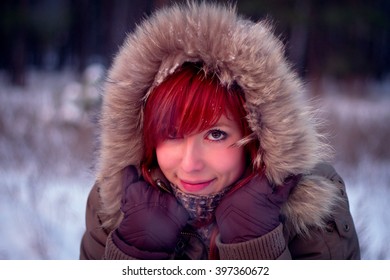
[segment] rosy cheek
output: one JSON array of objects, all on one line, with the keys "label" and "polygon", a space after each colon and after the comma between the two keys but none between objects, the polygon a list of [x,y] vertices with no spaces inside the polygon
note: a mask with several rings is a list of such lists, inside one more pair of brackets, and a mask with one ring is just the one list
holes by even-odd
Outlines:
[{"label": "rosy cheek", "polygon": [[177,163],[178,159],[177,154],[177,148],[173,147],[172,146],[172,145],[161,143],[156,149],[156,154],[158,163],[160,167],[163,171],[168,170],[174,168]]},{"label": "rosy cheek", "polygon": [[224,171],[228,173],[232,176],[241,175],[244,169],[245,164],[244,155],[243,149],[235,148],[231,148],[233,149],[227,149],[224,155],[220,155],[218,158],[224,160],[220,160],[220,167],[221,171]]}]

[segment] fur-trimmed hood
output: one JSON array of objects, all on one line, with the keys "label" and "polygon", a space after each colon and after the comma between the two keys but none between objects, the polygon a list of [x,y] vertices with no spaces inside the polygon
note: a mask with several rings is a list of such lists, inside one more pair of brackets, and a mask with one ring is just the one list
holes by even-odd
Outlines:
[{"label": "fur-trimmed hood", "polygon": [[[129,165],[139,166],[143,151],[142,130],[144,101],[151,89],[160,83],[179,66],[188,61],[202,61],[206,71],[212,71],[217,74],[221,82],[227,86],[237,83],[245,92],[248,123],[256,136],[260,141],[261,150],[256,159],[256,164],[265,164],[267,178],[276,184],[281,183],[288,174],[309,174],[311,169],[318,163],[324,161],[328,154],[327,146],[317,128],[318,122],[312,109],[307,103],[301,82],[285,59],[283,45],[272,33],[272,29],[267,22],[254,23],[237,15],[234,7],[207,3],[191,4],[177,5],[162,9],[140,24],[134,32],[129,35],[119,52],[109,72],[105,88],[101,120],[100,146],[96,179],[99,185],[105,223],[109,227],[114,227],[121,219],[120,210],[121,178],[123,168]],[[321,225],[325,217],[329,215],[338,190],[335,186],[317,176],[305,175],[284,209],[288,220],[293,221],[294,231],[306,231],[310,225]]]}]

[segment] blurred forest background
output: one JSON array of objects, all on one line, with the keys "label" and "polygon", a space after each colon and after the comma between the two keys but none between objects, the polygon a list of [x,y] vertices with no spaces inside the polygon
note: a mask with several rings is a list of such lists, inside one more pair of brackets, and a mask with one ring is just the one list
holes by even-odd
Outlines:
[{"label": "blurred forest background", "polygon": [[[136,24],[156,9],[177,1],[161,0],[1,0],[0,5],[0,131],[0,202],[0,259],[77,259],[80,239],[84,229],[84,213],[86,198],[93,181],[93,167],[98,114],[105,74],[125,36],[135,28]],[[238,12],[255,21],[266,18],[274,24],[276,33],[286,45],[286,55],[307,85],[309,95],[322,109],[322,113],[328,121],[325,127],[336,152],[334,164],[347,183],[351,207],[360,239],[363,259],[390,259],[389,230],[390,216],[385,211],[390,194],[390,109],[390,0],[276,0],[270,1],[238,0],[237,5]]]},{"label": "blurred forest background", "polygon": [[[142,18],[152,13],[154,9],[176,1],[162,0],[132,0],[128,1],[108,0],[2,0],[0,6],[0,34],[2,39],[0,45],[1,56],[0,67],[10,73],[13,83],[23,85],[26,81],[26,72],[29,67],[41,69],[60,70],[69,65],[82,72],[89,63],[96,61],[108,66],[127,32],[131,32]],[[369,77],[383,79],[390,70],[390,1],[384,0],[367,1],[363,0],[281,0],[267,1],[241,0],[237,2],[238,11],[254,20],[268,18],[276,25],[276,31],[287,44],[287,54],[300,73],[317,77],[328,75],[343,79],[363,79]],[[217,2],[234,2],[232,1],[213,1]]]}]

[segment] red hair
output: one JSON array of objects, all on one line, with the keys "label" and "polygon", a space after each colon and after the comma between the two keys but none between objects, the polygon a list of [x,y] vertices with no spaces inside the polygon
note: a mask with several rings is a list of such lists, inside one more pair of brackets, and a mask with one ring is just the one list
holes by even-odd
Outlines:
[{"label": "red hair", "polygon": [[[222,85],[216,75],[206,74],[199,65],[192,63],[185,63],[181,68],[171,75],[166,78],[162,83],[152,90],[145,105],[143,134],[144,140],[144,152],[141,167],[144,179],[153,185],[155,184],[150,177],[150,170],[158,166],[155,150],[158,144],[163,141],[172,136],[182,136],[206,130],[215,125],[221,116],[224,115],[238,123],[244,137],[252,133],[246,120],[246,112],[244,107],[245,99],[243,92],[238,86],[227,87]],[[250,143],[245,146],[249,156],[248,163],[252,162],[254,155],[257,151],[258,145]]]}]

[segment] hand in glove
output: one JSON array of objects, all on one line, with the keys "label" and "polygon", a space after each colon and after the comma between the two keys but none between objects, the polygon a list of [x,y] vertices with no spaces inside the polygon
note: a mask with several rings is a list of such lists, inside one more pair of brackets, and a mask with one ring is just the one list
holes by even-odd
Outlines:
[{"label": "hand in glove", "polygon": [[216,219],[219,229],[222,243],[228,244],[247,241],[262,236],[276,228],[280,222],[279,218],[281,205],[287,200],[291,190],[296,186],[301,176],[290,176],[283,185],[272,188],[265,176],[257,176],[252,179],[248,183],[237,190],[227,195],[216,209]]},{"label": "hand in glove", "polygon": [[149,258],[146,252],[165,253],[169,254],[173,252],[182,229],[185,225],[188,219],[188,214],[184,208],[178,203],[174,196],[148,185],[145,181],[139,181],[135,167],[129,165],[124,172],[124,178],[121,210],[124,214],[124,218],[113,235],[113,241],[121,250],[127,254],[136,258]]}]

